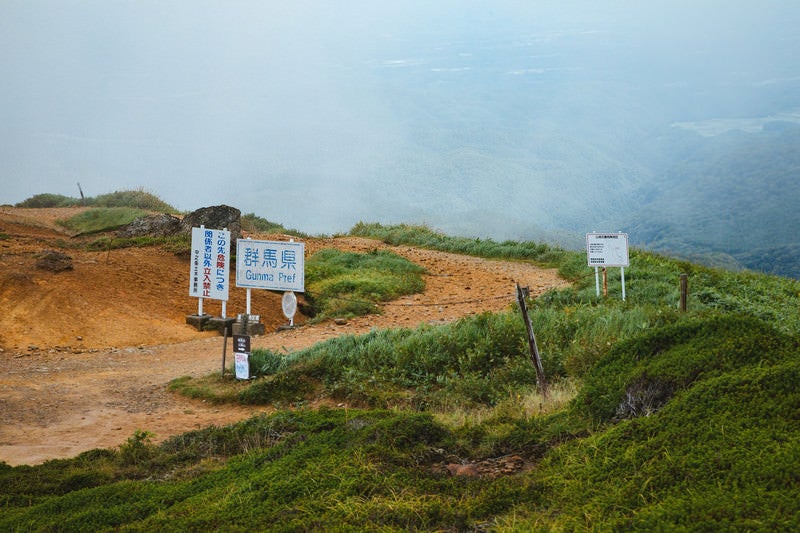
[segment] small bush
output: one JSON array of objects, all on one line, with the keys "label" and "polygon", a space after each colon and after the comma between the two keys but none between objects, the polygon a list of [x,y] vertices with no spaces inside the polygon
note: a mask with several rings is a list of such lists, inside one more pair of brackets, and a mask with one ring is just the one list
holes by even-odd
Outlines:
[{"label": "small bush", "polygon": [[156,196],[142,189],[134,190],[116,191],[112,193],[101,195],[91,199],[90,204],[96,207],[116,208],[115,207],[127,208],[164,213],[177,213],[176,209]]},{"label": "small bush", "polygon": [[155,453],[155,448],[152,442],[153,434],[147,431],[136,430],[133,436],[129,437],[125,443],[120,446],[120,456],[124,464],[131,465],[136,465],[152,457]]},{"label": "small bush", "polygon": [[15,207],[26,208],[52,208],[71,207],[81,205],[81,201],[78,199],[56,194],[43,193],[35,195],[19,203],[15,204]]}]

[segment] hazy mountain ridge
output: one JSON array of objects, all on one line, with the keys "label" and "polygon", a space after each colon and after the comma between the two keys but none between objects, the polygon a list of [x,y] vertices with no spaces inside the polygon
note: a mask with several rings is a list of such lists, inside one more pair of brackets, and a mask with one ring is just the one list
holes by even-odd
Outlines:
[{"label": "hazy mountain ridge", "polygon": [[45,20],[37,8],[21,4],[5,5],[0,72],[8,82],[2,86],[4,126],[0,155],[5,162],[8,200],[12,203],[43,191],[70,195],[79,180],[88,194],[139,187],[157,191],[180,210],[225,202],[315,234],[345,231],[359,221],[427,223],[454,235],[497,238],[545,240],[580,248],[585,231],[627,230],[633,243],[681,253],[726,255],[725,263],[771,269],[789,259],[797,194],[792,181],[797,139],[792,129],[800,120],[800,57],[795,53],[800,10],[788,0],[762,5],[672,2],[607,6],[580,0],[553,4],[506,2],[468,4],[446,2],[396,6],[362,2],[336,7],[314,2],[288,7],[268,4],[199,10],[154,4],[144,9],[92,1]]},{"label": "hazy mountain ridge", "polygon": [[[800,194],[797,184],[800,139],[794,95],[797,84],[791,78],[760,83],[728,80],[704,89],[691,83],[671,84],[662,79],[629,78],[618,63],[594,66],[588,57],[571,57],[562,49],[537,68],[538,56],[529,53],[542,43],[495,43],[491,52],[501,59],[502,67],[492,66],[481,54],[471,53],[460,57],[451,49],[449,64],[440,49],[437,64],[462,65],[458,68],[431,67],[421,60],[398,63],[381,79],[396,114],[415,130],[398,149],[398,164],[380,179],[370,195],[390,221],[426,222],[453,234],[552,241],[570,247],[581,247],[584,232],[626,230],[634,245],[684,256],[708,264],[795,276],[799,275],[790,251],[795,244]],[[737,103],[752,103],[744,112],[758,112],[761,116],[734,115]],[[402,192],[390,184],[404,182]],[[713,88],[719,97],[703,93]],[[406,72],[401,84],[398,70]]]},{"label": "hazy mountain ridge", "polygon": [[690,257],[701,262],[723,265],[719,261],[720,255],[729,257],[741,267],[781,275],[800,277],[800,260],[795,252],[800,242],[797,230],[800,226],[800,150],[800,126],[788,123],[768,124],[761,132],[730,131],[713,137],[703,137],[691,133],[681,157],[677,158],[662,171],[645,195],[647,200],[642,207],[627,223],[633,242],[644,247]]}]

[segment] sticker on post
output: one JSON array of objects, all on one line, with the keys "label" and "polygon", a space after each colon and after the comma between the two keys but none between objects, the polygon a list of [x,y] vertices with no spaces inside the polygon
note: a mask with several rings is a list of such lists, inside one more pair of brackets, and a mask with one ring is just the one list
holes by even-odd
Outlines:
[{"label": "sticker on post", "polygon": [[249,353],[235,353],[235,375],[236,379],[242,380],[246,380],[250,379],[249,372]]}]

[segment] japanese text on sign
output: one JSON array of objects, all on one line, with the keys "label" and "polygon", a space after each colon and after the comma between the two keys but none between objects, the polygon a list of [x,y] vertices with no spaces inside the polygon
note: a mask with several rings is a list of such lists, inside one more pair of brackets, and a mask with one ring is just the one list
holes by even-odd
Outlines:
[{"label": "japanese text on sign", "polygon": [[289,291],[304,292],[304,243],[239,239],[237,243],[237,252],[236,287]]},{"label": "japanese text on sign", "polygon": [[625,267],[629,266],[628,246],[628,235],[624,233],[586,233],[586,243],[588,266],[609,267]]},{"label": "japanese text on sign", "polygon": [[229,289],[230,253],[230,232],[226,230],[221,230],[201,228],[192,228],[190,283],[189,292],[190,296],[202,298],[208,298],[227,301]]}]

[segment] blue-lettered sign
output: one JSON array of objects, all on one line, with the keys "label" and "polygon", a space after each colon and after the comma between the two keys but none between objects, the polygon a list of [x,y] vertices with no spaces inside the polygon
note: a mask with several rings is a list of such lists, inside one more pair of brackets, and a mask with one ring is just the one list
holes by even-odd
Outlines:
[{"label": "blue-lettered sign", "polygon": [[193,297],[214,299],[228,301],[229,284],[230,231],[196,227],[192,229],[190,278],[189,295]]},{"label": "blue-lettered sign", "polygon": [[299,292],[304,292],[304,243],[275,241],[264,241],[248,239],[238,239],[237,244],[237,256],[236,283],[237,287]]}]

